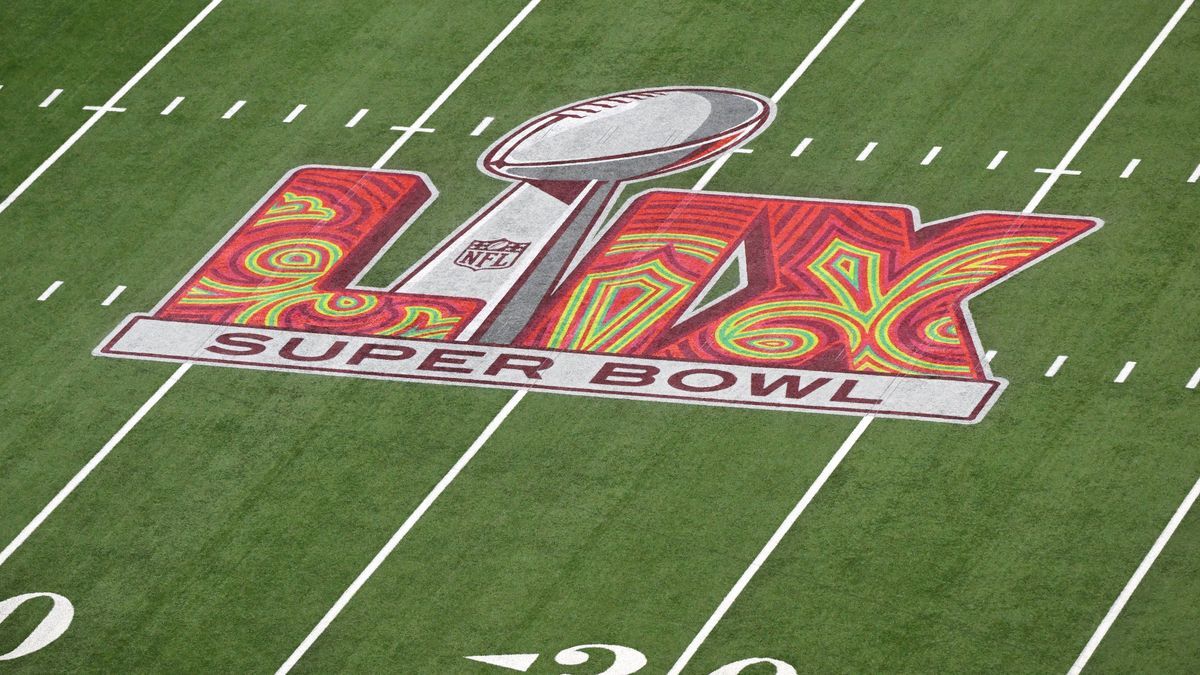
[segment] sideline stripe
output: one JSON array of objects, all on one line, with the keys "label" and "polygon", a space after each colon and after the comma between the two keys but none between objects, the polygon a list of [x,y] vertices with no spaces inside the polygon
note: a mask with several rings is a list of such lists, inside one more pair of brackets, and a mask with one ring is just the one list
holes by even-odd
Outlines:
[{"label": "sideline stripe", "polygon": [[813,140],[811,137],[806,137],[801,141],[795,149],[791,152],[790,157],[797,157],[801,155],[804,151],[810,145]]},{"label": "sideline stripe", "polygon": [[987,170],[995,170],[1001,163],[1009,152],[1006,150],[1002,150],[998,152],[987,166]]},{"label": "sideline stripe", "polygon": [[238,100],[222,115],[222,119],[227,120],[233,118],[240,109],[248,102],[244,100]]},{"label": "sideline stripe", "polygon": [[63,93],[64,89],[58,88],[60,89],[55,89],[37,106],[40,108],[46,108],[50,106],[57,97]]},{"label": "sideline stripe", "polygon": [[856,162],[857,161],[861,162],[866,160],[872,152],[877,146],[877,142],[871,141],[864,148],[856,158]]},{"label": "sideline stripe", "polygon": [[101,303],[102,306],[110,306],[127,288],[125,285],[118,285]]},{"label": "sideline stripe", "polygon": [[[666,675],[679,675],[755,574],[790,529],[800,514],[875,418],[871,415],[862,418],[809,489],[777,529],[765,546],[722,601],[716,610]],[[1065,168],[1079,151],[1148,60],[1194,0],[1185,0],[1184,3],[1128,74],[1059,163],[1059,168]],[[1040,203],[1061,173],[1057,172],[1050,175],[1023,211],[1032,212]],[[1195,488],[1190,499],[1195,500]],[[1200,481],[1196,484],[1200,490]]]},{"label": "sideline stripe", "polygon": [[45,289],[37,299],[38,302],[43,302],[49,298],[64,282],[60,280],[56,280]]},{"label": "sideline stripe", "polygon": [[404,132],[371,168],[381,169],[409,139],[423,127],[429,119],[461,85],[492,53],[541,1],[539,0],[530,0],[525,6],[510,22],[434,101]]},{"label": "sideline stripe", "polygon": [[1132,372],[1137,363],[1133,361],[1127,361],[1124,365],[1116,377],[1113,381],[1115,383],[1124,383]]},{"label": "sideline stripe", "polygon": [[1069,358],[1065,355],[1058,355],[1055,359],[1045,373],[1044,376],[1048,378],[1054,377]]},{"label": "sideline stripe", "polygon": [[488,116],[483,118],[477,126],[470,132],[470,136],[480,136],[487,127],[494,121],[493,117]]},{"label": "sideline stripe", "polygon": [[[113,108],[126,93],[131,89],[224,0],[212,0],[209,4],[136,73],[104,104],[103,108]],[[11,192],[0,204],[0,213],[2,213],[93,126],[107,113],[104,109],[96,111],[57,149],[28,177]]]},{"label": "sideline stripe", "polygon": [[942,149],[942,146],[934,146],[928,153],[920,163],[922,166],[926,166],[932,163]]},{"label": "sideline stripe", "polygon": [[1119,177],[1123,179],[1130,177],[1139,164],[1141,160],[1136,158],[1130,160],[1130,161],[1123,170]]},{"label": "sideline stripe", "polygon": [[55,496],[0,554],[1,567],[25,541],[88,476],[138,423],[179,380],[192,365],[185,362],[179,366],[169,378],[158,389],[88,462]]},{"label": "sideline stripe", "polygon": [[173,99],[159,114],[164,116],[169,115],[174,111],[177,106],[185,100],[185,97],[179,96]]},{"label": "sideline stripe", "polygon": [[351,119],[345,124],[345,128],[353,128],[365,117],[369,110],[370,109],[359,109]]},{"label": "sideline stripe", "polygon": [[289,672],[388,557],[420,519],[485,444],[525,395],[527,390],[517,390],[466,451],[435,486],[343,593],[296,649],[275,673],[281,675]]},{"label": "sideline stripe", "polygon": [[306,104],[298,104],[281,122],[285,124],[290,124],[301,114],[306,107]]},{"label": "sideline stripe", "polygon": [[1200,494],[1200,480],[1197,480],[1135,571],[1110,608],[1076,660],[1068,671],[1068,675],[1079,675],[1130,598],[1154,563],[1177,528],[1194,504]]},{"label": "sideline stripe", "polygon": [[1200,384],[1200,368],[1198,368],[1189,380],[1185,386],[1188,389],[1196,389]]}]

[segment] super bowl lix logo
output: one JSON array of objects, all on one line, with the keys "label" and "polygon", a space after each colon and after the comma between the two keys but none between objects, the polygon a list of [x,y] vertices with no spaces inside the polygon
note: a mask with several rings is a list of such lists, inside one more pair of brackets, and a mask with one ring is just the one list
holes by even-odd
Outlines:
[{"label": "super bowl lix logo", "polygon": [[966,423],[981,419],[1005,385],[984,363],[967,300],[1101,226],[1097,219],[1000,212],[978,212],[925,224],[909,206],[808,198],[654,189],[638,194],[609,218],[623,184],[684,170],[709,161],[755,137],[774,117],[771,101],[752,93],[700,86],[631,91],[574,103],[530,120],[486,150],[479,168],[511,183],[503,192],[387,288],[367,288],[357,282],[436,195],[429,178],[418,172],[307,165],[289,172],[150,313],[130,315],[95,351],[99,355],[701,404],[900,417]]}]

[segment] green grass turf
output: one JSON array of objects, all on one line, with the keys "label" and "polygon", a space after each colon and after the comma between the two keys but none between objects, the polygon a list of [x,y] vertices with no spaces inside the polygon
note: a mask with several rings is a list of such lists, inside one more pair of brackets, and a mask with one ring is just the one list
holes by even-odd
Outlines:
[{"label": "green grass turf", "polygon": [[[1187,345],[1195,344],[1195,190],[1182,182],[1193,166],[1195,17],[1188,17],[1075,164],[1085,175],[1063,179],[1040,210],[1105,217],[1107,228],[972,303],[985,346],[1000,350],[994,369],[1013,383],[987,421],[973,428],[878,420],[695,659],[696,674],[746,656],[777,655],[808,671],[1064,671],[1199,471]],[[4,216],[0,308],[16,321],[0,340],[7,371],[0,388],[0,462],[0,540],[7,542],[172,371],[172,365],[94,359],[89,351],[125,312],[150,308],[285,170],[302,163],[371,164],[395,136],[386,126],[411,122],[521,6],[477,1],[448,18],[442,3],[227,3],[124,100],[130,112],[108,117]],[[76,623],[55,645],[15,663],[22,671],[259,671],[277,666],[509,396],[504,392],[195,367],[0,573],[0,598],[35,590],[61,592],[77,605]],[[496,672],[461,660],[466,653],[552,652],[575,643],[615,642],[643,649],[657,673],[672,662],[854,424],[853,419],[530,395],[300,665],[309,671]],[[868,3],[783,102],[776,125],[713,180],[710,189],[913,203],[928,220],[982,208],[1020,210],[1042,181],[1032,168],[1053,166],[1174,9],[1169,4],[1000,2],[986,8]],[[430,120],[439,133],[414,138],[390,165],[429,173],[442,195],[365,280],[385,284],[502,187],[474,167],[480,150],[515,123],[564,102],[624,88],[695,82],[773,92],[842,10],[845,3],[629,3],[621,9],[546,2]],[[1185,527],[1096,658],[1098,668],[1187,672],[1197,661],[1186,628],[1195,608],[1194,529]],[[50,124],[35,92],[79,84],[51,75],[98,68],[94,54],[58,49],[71,68],[16,61],[28,93],[0,90],[0,125]],[[5,182],[18,181],[62,140],[40,127],[1,163]],[[143,11],[138,28],[167,39],[197,8],[189,4],[160,15]],[[41,615],[32,606],[0,626],[0,650],[17,643]],[[1056,353],[1072,355],[1058,379],[1040,377]],[[157,46],[110,74],[114,90]],[[1123,361],[1140,361],[1127,385],[1108,383]],[[32,299],[57,277],[68,282],[47,304]],[[98,303],[116,283],[131,287],[113,308]],[[1144,158],[1134,179],[1114,178],[1132,156]],[[277,122],[298,102],[311,106],[292,126]],[[482,138],[466,135],[485,114],[498,119]],[[217,119],[235,99],[251,101],[233,121]],[[355,130],[340,127],[361,106],[373,111]],[[933,144],[947,148],[931,167],[916,164]],[[787,154],[804,135],[817,138],[801,159]],[[868,139],[881,143],[868,162],[852,162]],[[176,95],[189,99],[168,119],[157,112]],[[997,172],[982,169],[999,148],[1011,153]],[[662,183],[689,187],[698,171]],[[531,672],[560,673],[546,657]]]}]

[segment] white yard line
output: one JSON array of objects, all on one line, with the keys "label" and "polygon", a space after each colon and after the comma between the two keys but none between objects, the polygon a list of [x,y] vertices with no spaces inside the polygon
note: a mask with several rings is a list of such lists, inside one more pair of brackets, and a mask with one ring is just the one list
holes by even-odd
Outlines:
[{"label": "white yard line", "polygon": [[58,97],[62,94],[64,90],[60,88],[54,90],[37,106],[40,108],[46,108],[50,106],[54,101]]},{"label": "white yard line", "polygon": [[0,567],[4,564],[11,556],[29,537],[87,477],[177,382],[190,367],[191,363],[183,363],[175,371],[137,411],[84,466],[21,531],[0,553]]},{"label": "white yard line", "polygon": [[117,285],[114,289],[101,303],[102,306],[110,306],[127,288],[125,285]]},{"label": "white yard line", "polygon": [[1197,480],[1154,543],[1134,572],[1069,670],[1069,675],[1079,675],[1113,624],[1180,524],[1200,495],[1200,480]]},{"label": "white yard line", "polygon": [[233,118],[237,113],[247,102],[246,100],[238,100],[223,114],[221,118],[227,120]]},{"label": "white yard line", "polygon": [[38,297],[36,301],[43,302],[53,295],[64,282],[60,280],[53,281]]},{"label": "white yard line", "polygon": [[1193,374],[1186,384],[1184,388],[1191,389],[1196,389],[1200,384],[1200,368],[1198,368]]},{"label": "white yard line", "polygon": [[942,150],[942,146],[934,146],[927,154],[920,163],[923,167],[931,164],[940,152]]},{"label": "white yard line", "polygon": [[186,98],[182,96],[178,96],[173,99],[159,114],[165,116],[171,114]]},{"label": "white yard line", "polygon": [[490,55],[529,14],[539,4],[541,0],[530,0],[510,22],[433,102],[402,134],[371,168],[382,169],[395,154],[429,119],[461,85]]},{"label": "white yard line", "polygon": [[443,493],[490,438],[526,394],[526,390],[517,390],[466,451],[434,487],[344,592],[277,671],[277,675],[288,673],[298,662],[388,557],[439,497]]},{"label": "white yard line", "polygon": [[1044,374],[1045,377],[1050,378],[1055,376],[1068,359],[1067,355],[1058,355]]},{"label": "white yard line", "polygon": [[791,157],[797,157],[801,155],[807,148],[813,140],[811,137],[807,137],[802,140],[790,154]]},{"label": "white yard line", "polygon": [[866,145],[856,158],[856,162],[857,161],[861,162],[866,160],[877,146],[877,142],[871,141]]},{"label": "white yard line", "polygon": [[1136,158],[1130,160],[1130,161],[1123,170],[1119,177],[1123,179],[1128,178],[1132,175],[1134,171],[1140,163],[1141,160]]},{"label": "white yard line", "polygon": [[[667,675],[679,675],[746,586],[786,535],[796,520],[875,418],[869,416],[863,417],[820,474],[752,562],[669,671]],[[1186,0],[1167,25],[1119,85],[1117,89],[1093,119],[1027,205],[1024,212],[1032,212],[1037,207],[1053,185],[1133,80],[1176,23],[1193,0]]]},{"label": "white yard line", "polygon": [[351,119],[345,124],[345,128],[354,128],[368,113],[370,109],[359,109]]},{"label": "white yard line", "polygon": [[796,83],[800,78],[863,4],[865,0],[854,0],[820,40],[779,88],[771,97],[772,101],[778,103],[782,98]]},{"label": "white yard line", "polygon": [[477,126],[470,132],[470,136],[480,136],[490,125],[494,121],[493,117],[488,116],[483,118]]},{"label": "white yard line", "polygon": [[1133,371],[1137,363],[1133,361],[1127,361],[1113,381],[1115,383],[1124,383]]},{"label": "white yard line", "polygon": [[1192,173],[1187,180],[1188,183],[1196,183],[1200,178],[1200,164],[1198,164]]},{"label": "white yard line", "polygon": [[990,364],[997,354],[997,350],[986,350],[984,357],[984,363]]},{"label": "white yard line", "polygon": [[987,170],[995,170],[1001,163],[1009,152],[1005,150],[1002,150],[998,152],[987,166]]},{"label": "white yard line", "polygon": [[85,134],[93,126],[107,113],[109,108],[115,108],[120,99],[131,89],[198,25],[214,9],[224,0],[211,0],[211,2],[178,33],[104,104],[103,109],[97,110],[57,149],[0,203],[1,214]]},{"label": "white yard line", "polygon": [[281,122],[285,124],[290,124],[307,108],[306,104],[297,104],[292,110]]}]

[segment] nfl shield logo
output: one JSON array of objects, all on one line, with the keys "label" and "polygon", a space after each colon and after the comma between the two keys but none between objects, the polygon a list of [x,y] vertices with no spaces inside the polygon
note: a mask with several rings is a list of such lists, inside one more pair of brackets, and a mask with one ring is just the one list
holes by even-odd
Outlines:
[{"label": "nfl shield logo", "polygon": [[505,269],[511,267],[517,259],[529,246],[529,242],[516,242],[504,239],[494,240],[476,240],[471,242],[465,251],[455,259],[455,264],[475,271]]}]

